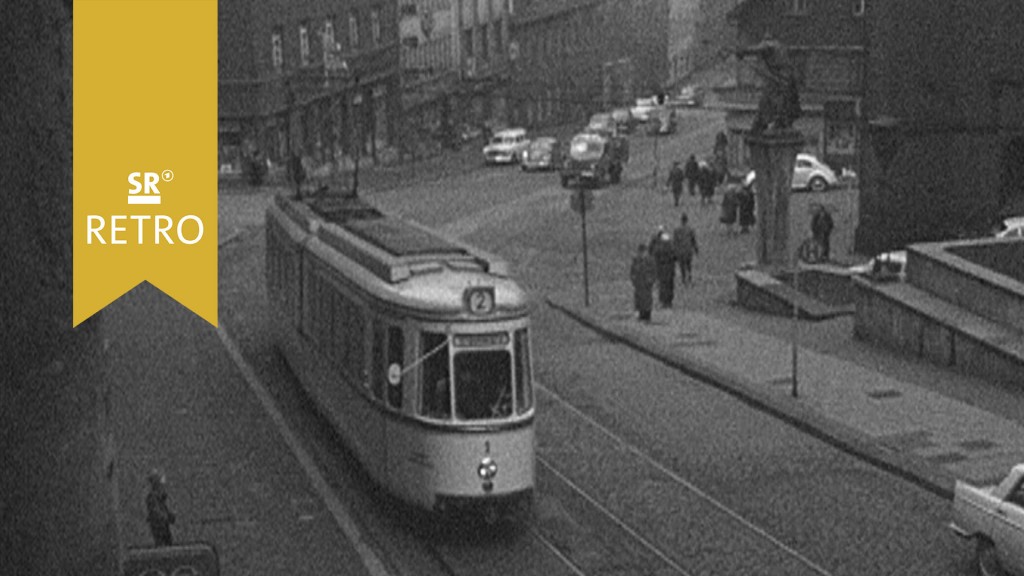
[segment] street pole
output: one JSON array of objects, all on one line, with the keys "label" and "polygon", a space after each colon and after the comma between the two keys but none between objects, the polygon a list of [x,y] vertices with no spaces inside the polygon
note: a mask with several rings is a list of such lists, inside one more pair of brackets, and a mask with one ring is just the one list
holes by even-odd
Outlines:
[{"label": "street pole", "polygon": [[586,204],[586,198],[584,189],[580,188],[578,192],[579,196],[582,227],[583,266],[584,270],[584,301],[585,307],[589,307],[589,282],[588,259],[586,216],[587,209]]},{"label": "street pole", "polygon": [[658,149],[659,145],[659,139],[658,135],[655,135],[653,151],[654,157],[653,180],[652,185],[652,189],[657,190],[659,185],[658,173],[659,163],[660,162]]},{"label": "street pole", "polygon": [[[791,365],[792,376],[791,395],[794,399],[798,397],[798,354],[799,332],[799,308],[797,299],[793,298],[793,304],[792,327],[792,337]],[[795,291],[799,293],[799,283],[800,261],[798,255],[794,252],[794,257],[793,286]]]}]

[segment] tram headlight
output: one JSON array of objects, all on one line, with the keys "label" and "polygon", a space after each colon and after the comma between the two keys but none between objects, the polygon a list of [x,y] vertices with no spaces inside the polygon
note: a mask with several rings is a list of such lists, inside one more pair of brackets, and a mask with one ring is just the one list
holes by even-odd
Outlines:
[{"label": "tram headlight", "polygon": [[477,471],[479,477],[484,480],[491,480],[496,476],[498,469],[497,463],[493,459],[488,456],[483,458],[478,466]]}]

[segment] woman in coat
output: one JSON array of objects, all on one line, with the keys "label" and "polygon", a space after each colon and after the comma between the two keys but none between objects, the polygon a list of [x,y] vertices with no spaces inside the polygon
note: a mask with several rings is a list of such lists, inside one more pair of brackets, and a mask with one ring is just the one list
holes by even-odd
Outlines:
[{"label": "woman in coat", "polygon": [[654,259],[649,255],[646,244],[640,244],[632,261],[630,271],[630,276],[634,291],[634,306],[638,313],[639,321],[650,321],[653,304],[653,288],[656,278],[656,273]]}]

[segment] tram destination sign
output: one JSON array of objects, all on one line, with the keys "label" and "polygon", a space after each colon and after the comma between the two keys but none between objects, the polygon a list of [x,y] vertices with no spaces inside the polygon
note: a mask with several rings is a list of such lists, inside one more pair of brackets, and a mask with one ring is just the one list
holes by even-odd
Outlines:
[{"label": "tram destination sign", "polygon": [[454,345],[457,347],[482,347],[505,346],[509,343],[509,333],[501,332],[499,333],[469,334],[458,334],[454,336]]}]

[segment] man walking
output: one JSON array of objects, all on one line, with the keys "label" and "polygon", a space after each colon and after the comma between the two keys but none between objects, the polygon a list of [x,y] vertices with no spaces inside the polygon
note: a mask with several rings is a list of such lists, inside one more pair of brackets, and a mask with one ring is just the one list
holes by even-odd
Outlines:
[{"label": "man walking", "polygon": [[662,227],[660,227],[651,240],[649,250],[654,260],[658,285],[659,301],[663,308],[672,308],[674,296],[675,256],[670,234]]},{"label": "man walking", "polygon": [[682,193],[685,176],[679,162],[675,160],[669,172],[667,184],[670,188],[674,201],[674,206],[679,206],[680,200]]},{"label": "man walking", "polygon": [[689,226],[687,213],[683,212],[680,218],[680,224],[674,231],[672,237],[673,252],[678,263],[682,283],[687,284],[691,283],[692,277],[691,269],[693,259],[699,252],[695,231]]},{"label": "man walking", "polygon": [[638,313],[639,320],[643,322],[650,322],[653,303],[653,289],[656,279],[656,264],[648,252],[647,244],[640,244],[632,261],[630,271],[630,277],[634,291],[634,306]]},{"label": "man walking", "polygon": [[686,163],[684,169],[684,177],[685,179],[690,197],[695,195],[700,175],[699,166],[695,156],[691,154]]}]

